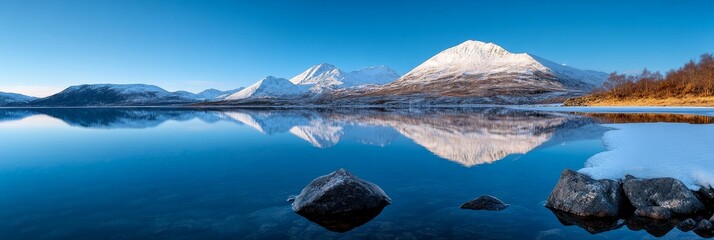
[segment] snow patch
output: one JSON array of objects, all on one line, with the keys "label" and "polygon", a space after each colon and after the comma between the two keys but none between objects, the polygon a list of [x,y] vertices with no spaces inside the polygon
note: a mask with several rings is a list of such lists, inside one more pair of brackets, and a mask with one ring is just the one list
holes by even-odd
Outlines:
[{"label": "snow patch", "polygon": [[608,150],[593,156],[588,160],[585,167],[578,171],[597,179],[621,179],[627,174],[642,178],[672,177],[680,180],[692,190],[697,190],[702,186],[714,186],[714,149],[711,142],[714,137],[714,124],[699,125],[678,123],[647,123],[645,124],[608,124],[604,125],[618,129],[605,133],[603,138]]}]

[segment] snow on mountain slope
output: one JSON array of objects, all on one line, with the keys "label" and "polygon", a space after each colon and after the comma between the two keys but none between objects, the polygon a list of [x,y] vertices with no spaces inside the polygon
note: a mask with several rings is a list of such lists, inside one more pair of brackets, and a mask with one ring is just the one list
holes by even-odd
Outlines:
[{"label": "snow on mountain slope", "polygon": [[602,85],[608,76],[608,74],[603,72],[596,71],[590,70],[582,70],[570,67],[566,65],[556,63],[546,59],[533,55],[528,55],[530,56],[541,64],[546,67],[552,72],[562,79],[566,79],[574,81],[581,81],[592,85],[598,87]]},{"label": "snow on mountain slope", "polygon": [[302,73],[290,79],[290,82],[297,85],[319,85],[325,87],[337,85],[342,85],[345,77],[343,72],[339,69],[338,69],[333,65],[324,63],[313,66]]},{"label": "snow on mountain slope", "polygon": [[221,91],[221,94],[212,98],[213,99],[218,100],[222,100],[229,96],[242,90],[246,88],[242,87],[238,87],[240,88],[233,89],[231,90]]},{"label": "snow on mountain slope", "polygon": [[36,99],[38,99],[37,98],[24,95],[20,94],[12,93],[0,92],[0,105],[9,104],[18,104],[27,103]]},{"label": "snow on mountain slope", "polygon": [[400,76],[397,72],[387,67],[387,66],[382,65],[380,66],[375,66],[364,68],[350,72],[346,76],[347,84],[351,86],[370,85],[381,85],[389,83],[399,78]]},{"label": "snow on mountain slope", "polygon": [[313,92],[321,92],[325,89],[345,88],[366,85],[379,85],[391,82],[399,78],[399,74],[395,71],[385,66],[374,66],[361,69],[346,73],[330,64],[324,63],[313,66],[302,73],[289,80],[296,85],[305,85],[312,86]]},{"label": "snow on mountain slope", "polygon": [[466,42],[440,52],[392,83],[385,85],[381,90],[374,93],[378,95],[393,94],[401,95],[418,94],[429,94],[437,96],[477,97],[492,96],[515,96],[527,94],[554,92],[588,92],[601,85],[607,74],[593,71],[585,71],[557,64],[551,61],[524,53],[511,53],[496,44],[476,41],[466,41]]},{"label": "snow on mountain slope", "polygon": [[161,88],[153,85],[139,84],[84,84],[86,85],[71,86],[62,92],[68,92],[85,90],[89,89],[102,90],[110,90],[115,91],[118,93],[127,94],[146,93],[150,92],[155,93],[159,95],[167,95],[171,93]]},{"label": "snow on mountain slope", "polygon": [[269,99],[273,98],[288,99],[298,98],[308,94],[307,88],[304,86],[296,85],[284,78],[278,78],[271,76],[269,76],[240,91],[225,98],[225,100],[263,99]]},{"label": "snow on mountain slope", "polygon": [[183,97],[199,101],[222,100],[226,97],[230,95],[238,92],[245,88],[241,88],[225,91],[223,91],[211,88],[195,94],[183,91],[174,92],[174,94],[179,94]]}]

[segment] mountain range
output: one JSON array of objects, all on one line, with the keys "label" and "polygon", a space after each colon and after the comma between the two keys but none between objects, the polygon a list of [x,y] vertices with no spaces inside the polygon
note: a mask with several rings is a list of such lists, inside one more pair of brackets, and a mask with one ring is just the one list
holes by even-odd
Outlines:
[{"label": "mountain range", "polygon": [[559,102],[569,97],[584,95],[601,86],[608,74],[595,71],[581,70],[561,64],[527,53],[511,53],[496,44],[470,40],[438,53],[402,76],[387,66],[373,66],[347,72],[327,63],[315,65],[289,79],[269,76],[247,87],[226,91],[211,89],[198,93],[183,91],[170,92],[156,86],[140,84],[96,84],[72,86],[52,96],[38,99],[17,94],[0,93],[0,105],[13,106],[112,106],[187,105],[203,104],[210,105],[408,105],[469,104],[513,104]]}]

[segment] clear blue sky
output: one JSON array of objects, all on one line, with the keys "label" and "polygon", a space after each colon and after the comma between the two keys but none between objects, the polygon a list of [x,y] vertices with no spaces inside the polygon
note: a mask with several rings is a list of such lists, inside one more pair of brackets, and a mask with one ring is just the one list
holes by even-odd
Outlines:
[{"label": "clear blue sky", "polygon": [[246,1],[141,1],[119,0],[62,1],[2,0],[0,4],[0,91],[10,91],[36,95],[45,95],[71,85],[86,83],[142,83],[155,84],[170,90],[184,89],[194,91],[211,87],[225,89],[248,85],[267,75],[289,78],[317,63],[328,62],[348,71],[372,65],[388,65],[403,74],[439,51],[470,39],[497,43],[512,52],[527,52],[575,67],[605,71],[631,71],[645,67],[656,70],[666,70],[677,67],[705,52],[714,52],[714,1],[556,1],[405,1]]}]

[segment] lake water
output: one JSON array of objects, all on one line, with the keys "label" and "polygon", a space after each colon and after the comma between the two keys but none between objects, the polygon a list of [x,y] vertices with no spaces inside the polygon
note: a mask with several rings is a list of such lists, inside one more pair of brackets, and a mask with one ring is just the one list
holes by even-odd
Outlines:
[{"label": "lake water", "polygon": [[[646,124],[638,122],[684,122],[692,124],[714,123],[711,117],[663,114],[607,114],[554,112],[498,108],[402,110],[255,110],[126,109],[109,109],[0,109],[0,238],[8,239],[396,239],[653,239],[663,234],[665,239],[698,239],[696,234],[677,230],[657,231],[618,221],[618,229],[592,234],[582,227],[564,223],[543,205],[563,169],[582,169],[587,159],[605,149],[601,136],[612,128],[600,123]],[[347,169],[356,175],[381,187],[394,201],[368,223],[343,233],[331,231],[292,212],[287,197],[297,194],[312,180],[341,168]],[[459,209],[459,205],[483,194],[494,195],[510,205],[506,210],[494,212]]]}]

